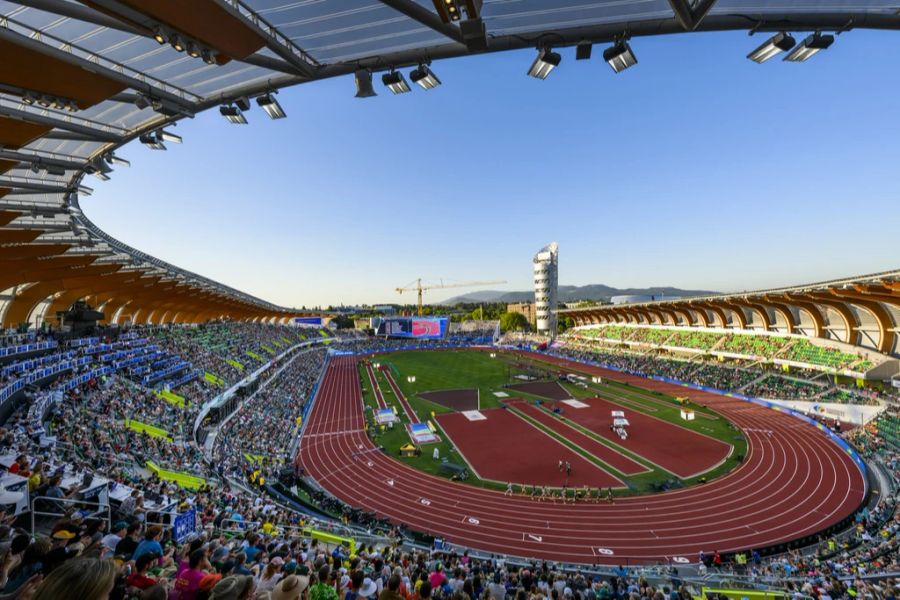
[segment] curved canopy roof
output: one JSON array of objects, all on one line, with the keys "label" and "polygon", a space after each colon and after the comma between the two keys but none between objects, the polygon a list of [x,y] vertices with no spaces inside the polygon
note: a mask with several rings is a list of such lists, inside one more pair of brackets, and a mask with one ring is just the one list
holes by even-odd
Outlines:
[{"label": "curved canopy roof", "polygon": [[103,180],[120,162],[114,151],[135,138],[157,150],[178,140],[170,126],[176,121],[225,104],[234,116],[261,96],[288,86],[361,71],[379,73],[469,54],[524,48],[558,48],[580,44],[579,55],[591,45],[644,36],[694,31],[745,30],[756,33],[748,52],[777,32],[839,34],[858,28],[900,29],[897,1],[881,0],[627,0],[192,0],[186,3],[163,0],[0,0],[0,266],[0,293],[16,285],[0,315],[3,326],[31,320],[39,306],[50,312],[88,294],[108,313],[150,322],[203,320],[210,317],[259,318],[284,317],[296,313],[141,253],[99,230],[81,213],[78,196],[90,193],[94,175]]},{"label": "curved canopy roof", "polygon": [[572,318],[577,325],[617,323],[731,328],[741,330],[777,331],[789,334],[800,334],[872,348],[884,354],[900,356],[900,270],[788,287],[709,296],[567,309],[559,312]]}]

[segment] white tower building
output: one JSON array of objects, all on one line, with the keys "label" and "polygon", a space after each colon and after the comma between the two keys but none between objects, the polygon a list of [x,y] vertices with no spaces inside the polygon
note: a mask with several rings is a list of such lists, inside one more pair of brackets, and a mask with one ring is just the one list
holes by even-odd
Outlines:
[{"label": "white tower building", "polygon": [[555,338],[557,330],[557,317],[558,297],[557,293],[558,281],[558,244],[554,242],[542,248],[533,258],[533,270],[535,294],[535,309],[537,332]]}]

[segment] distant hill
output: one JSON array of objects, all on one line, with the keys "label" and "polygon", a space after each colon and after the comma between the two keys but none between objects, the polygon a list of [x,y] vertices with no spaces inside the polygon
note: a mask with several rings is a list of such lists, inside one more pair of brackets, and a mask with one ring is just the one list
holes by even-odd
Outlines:
[{"label": "distant hill", "polygon": [[[698,290],[686,290],[670,287],[630,288],[620,289],[601,284],[594,284],[582,286],[559,286],[558,291],[560,302],[571,302],[580,300],[609,301],[611,297],[622,295],[650,295],[660,299],[668,297],[684,297],[714,295],[719,292]],[[534,291],[509,291],[485,290],[469,293],[451,298],[440,303],[445,306],[460,303],[495,302],[513,303],[534,301]]]}]

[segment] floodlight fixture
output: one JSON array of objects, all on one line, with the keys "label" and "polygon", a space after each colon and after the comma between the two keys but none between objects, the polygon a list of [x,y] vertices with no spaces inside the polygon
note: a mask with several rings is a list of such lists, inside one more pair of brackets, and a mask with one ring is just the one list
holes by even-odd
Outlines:
[{"label": "floodlight fixture", "polygon": [[207,49],[202,49],[200,54],[202,59],[206,64],[211,65],[216,64],[216,60],[214,54],[211,50]]},{"label": "floodlight fixture", "polygon": [[558,53],[554,52],[549,48],[540,48],[538,53],[527,74],[538,79],[545,79],[555,67],[559,65],[561,61],[561,57]]},{"label": "floodlight fixture", "polygon": [[124,158],[118,156],[111,152],[104,155],[104,159],[110,164],[126,166],[130,167],[131,165],[130,161]]},{"label": "floodlight fixture", "polygon": [[181,144],[183,141],[182,137],[176,134],[167,131],[159,128],[156,132],[159,138],[164,141],[174,143]]},{"label": "floodlight fixture", "polygon": [[169,38],[169,42],[173,49],[174,49],[178,52],[184,52],[185,48],[184,44],[181,39],[179,35],[172,33]]},{"label": "floodlight fixture", "polygon": [[780,32],[770,38],[747,56],[747,58],[759,64],[764,63],[782,52],[788,51],[795,46],[796,42],[792,36],[784,32]]},{"label": "floodlight fixture", "polygon": [[588,41],[582,41],[577,44],[576,49],[576,60],[590,60],[592,53],[592,48],[593,44]]},{"label": "floodlight fixture", "polygon": [[382,76],[382,83],[395,95],[409,92],[412,90],[401,72],[392,70]]},{"label": "floodlight fixture", "polygon": [[437,76],[432,72],[428,66],[422,64],[410,72],[410,80],[425,90],[430,90],[441,85],[441,82]]},{"label": "floodlight fixture", "polygon": [[372,73],[367,69],[357,69],[354,74],[356,87],[356,92],[355,97],[360,98],[365,98],[372,97],[377,95],[372,84]]},{"label": "floodlight fixture", "polygon": [[787,62],[805,62],[822,50],[829,48],[834,43],[834,36],[829,34],[821,34],[816,32],[805,39],[792,50],[783,60]]},{"label": "floodlight fixture", "polygon": [[444,0],[445,8],[449,17],[451,21],[460,21],[460,12],[458,4],[456,0]]},{"label": "floodlight fixture", "polygon": [[186,50],[188,55],[193,58],[198,58],[201,54],[201,50],[199,46],[195,43],[189,40],[186,45]]},{"label": "floodlight fixture", "polygon": [[105,160],[101,157],[96,157],[87,164],[84,168],[85,172],[105,181],[110,179],[109,175],[113,170]]},{"label": "floodlight fixture", "polygon": [[151,149],[158,150],[166,150],[166,147],[161,140],[157,135],[156,132],[150,132],[150,133],[139,135],[139,141],[146,146]]},{"label": "floodlight fixture", "polygon": [[225,117],[231,124],[247,124],[248,122],[241,109],[234,105],[222,105],[219,110],[221,115]]},{"label": "floodlight fixture", "polygon": [[611,66],[615,73],[619,73],[624,70],[638,63],[638,61],[629,44],[624,39],[619,41],[604,51],[603,56],[604,60]]},{"label": "floodlight fixture", "polygon": [[156,42],[161,45],[163,45],[167,42],[166,36],[161,26],[158,25],[153,28],[153,33],[154,33],[153,37]]},{"label": "floodlight fixture", "polygon": [[278,119],[285,118],[286,114],[280,104],[275,97],[274,92],[270,92],[256,98],[257,105],[264,110],[271,119]]}]

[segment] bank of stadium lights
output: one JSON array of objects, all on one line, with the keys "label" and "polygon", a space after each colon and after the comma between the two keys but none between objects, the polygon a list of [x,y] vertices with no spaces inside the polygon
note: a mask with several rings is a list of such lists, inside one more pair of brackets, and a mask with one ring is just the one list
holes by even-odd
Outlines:
[{"label": "bank of stadium lights", "polygon": [[787,62],[805,62],[822,50],[829,48],[834,43],[834,35],[824,34],[816,32],[805,39],[782,59]]},{"label": "bank of stadium lights", "polygon": [[220,106],[220,114],[233,124],[247,124],[248,122],[241,109],[237,106],[233,104],[225,105]]},{"label": "bank of stadium lights", "polygon": [[629,44],[623,39],[618,41],[612,46],[606,49],[603,54],[604,60],[608,63],[615,73],[619,73],[624,70],[635,65],[638,61]]},{"label": "bank of stadium lights", "polygon": [[73,100],[57,96],[27,92],[22,97],[22,102],[27,105],[31,106],[36,105],[45,108],[53,108],[59,110],[65,110],[69,112],[75,112],[79,110],[77,103]]},{"label": "bank of stadium lights", "polygon": [[124,158],[118,156],[111,152],[109,152],[103,156],[104,160],[110,164],[112,164],[130,167],[131,165],[130,161]]},{"label": "bank of stadium lights", "polygon": [[215,57],[213,51],[199,43],[177,33],[167,30],[158,24],[153,29],[153,37],[155,41],[161,45],[169,44],[176,52],[185,52],[193,58],[200,58],[207,64],[211,65],[216,63]]},{"label": "bank of stadium lights", "polygon": [[159,150],[166,150],[166,145],[162,142],[182,143],[182,137],[172,133],[159,129],[140,135],[139,137],[139,141],[150,149]]},{"label": "bank of stadium lights", "polygon": [[382,75],[382,83],[394,94],[408,93],[412,90],[401,72],[393,70]]},{"label": "bank of stadium lights", "polygon": [[285,118],[286,114],[280,104],[275,97],[274,92],[270,93],[267,93],[256,98],[257,105],[264,110],[271,119],[278,119]]},{"label": "bank of stadium lights", "polygon": [[410,72],[410,80],[425,90],[430,90],[441,85],[441,81],[438,78],[427,65],[421,64],[418,67]]},{"label": "bank of stadium lights", "polygon": [[560,64],[561,60],[561,56],[547,47],[539,49],[536,57],[527,73],[528,75],[542,80],[546,78],[554,68]]},{"label": "bank of stadium lights", "polygon": [[770,38],[747,56],[748,59],[757,63],[761,64],[767,61],[781,53],[792,49],[796,43],[794,38],[790,35],[784,32],[780,32]]},{"label": "bank of stadium lights", "polygon": [[110,176],[109,175],[113,170],[105,159],[101,157],[96,157],[85,166],[84,170],[85,172],[94,176],[103,181],[109,180]]}]

